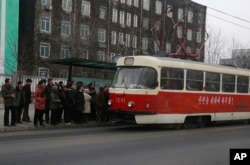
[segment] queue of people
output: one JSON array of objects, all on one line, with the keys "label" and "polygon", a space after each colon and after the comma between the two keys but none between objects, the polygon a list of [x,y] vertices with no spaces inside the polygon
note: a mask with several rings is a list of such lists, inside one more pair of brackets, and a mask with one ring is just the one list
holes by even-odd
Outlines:
[{"label": "queue of people", "polygon": [[[90,121],[95,121],[99,124],[109,121],[110,117],[108,109],[108,87],[100,87],[99,92],[96,92],[94,83],[89,83],[84,89],[84,85],[81,81],[76,83],[73,81],[69,82],[65,85],[61,80],[57,85],[52,78],[49,78],[47,82],[45,79],[40,80],[36,86],[34,94],[32,95],[30,85],[31,87],[32,80],[27,78],[25,86],[23,82],[19,81],[15,89],[11,84],[11,80],[7,78],[4,85],[2,87],[2,95],[4,99],[4,106],[5,110],[4,115],[4,126],[16,126],[16,124],[22,124],[22,122],[31,122],[29,114],[29,106],[32,101],[32,97],[34,98],[34,107],[35,111],[33,121],[35,127],[42,126],[40,127],[45,127],[45,123],[55,126],[60,123],[64,122],[66,125],[70,125],[72,122],[76,124],[86,123]],[[9,113],[11,113],[11,122],[9,122]]]}]

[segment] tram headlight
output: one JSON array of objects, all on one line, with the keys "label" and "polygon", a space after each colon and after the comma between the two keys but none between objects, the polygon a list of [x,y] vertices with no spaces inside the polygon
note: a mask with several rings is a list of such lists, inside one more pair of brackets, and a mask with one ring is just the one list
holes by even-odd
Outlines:
[{"label": "tram headlight", "polygon": [[112,105],[112,100],[110,99],[109,98],[108,103],[109,106]]},{"label": "tram headlight", "polygon": [[133,107],[134,103],[135,102],[130,101],[128,102],[128,106],[129,108]]}]

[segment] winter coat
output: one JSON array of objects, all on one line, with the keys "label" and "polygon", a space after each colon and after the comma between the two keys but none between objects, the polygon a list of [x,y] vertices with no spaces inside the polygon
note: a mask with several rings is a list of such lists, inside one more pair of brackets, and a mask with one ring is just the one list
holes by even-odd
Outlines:
[{"label": "winter coat", "polygon": [[37,87],[36,87],[34,95],[35,103],[34,107],[35,107],[36,110],[45,110],[46,102],[46,97],[44,93],[44,88],[40,86],[39,86]]},{"label": "winter coat", "polygon": [[24,105],[25,103],[25,93],[23,89],[19,89],[17,86],[15,90],[16,100],[16,106],[19,107]]},{"label": "winter coat", "polygon": [[97,108],[99,108],[103,110],[104,110],[106,103],[105,105],[105,101],[106,101],[104,96],[104,92],[102,92],[100,91],[96,96],[96,104]]},{"label": "winter coat", "polygon": [[56,86],[52,87],[50,95],[50,100],[49,98],[50,102],[50,108],[52,109],[56,109],[61,108],[64,106],[61,104],[61,100],[59,98],[58,91]]},{"label": "winter coat", "polygon": [[89,94],[85,93],[84,94],[84,100],[85,102],[84,107],[84,111],[83,109],[82,113],[91,113],[91,109],[90,104],[91,96]]},{"label": "winter coat", "polygon": [[50,98],[51,91],[53,87],[54,86],[48,85],[46,85],[44,91],[46,98],[46,108],[48,109],[52,108],[50,106],[50,101],[51,103]]},{"label": "winter coat", "polygon": [[31,94],[31,89],[30,85],[26,85],[28,84],[24,85],[23,89],[25,94],[25,103],[26,105],[31,103],[32,101],[31,96],[32,92]]},{"label": "winter coat", "polygon": [[66,109],[71,110],[75,110],[75,99],[74,95],[75,97],[75,91],[77,90],[70,88],[65,88],[65,101],[64,99],[65,104],[64,105]]},{"label": "winter coat", "polygon": [[76,90],[74,97],[75,103],[75,110],[82,112],[84,108],[84,102],[85,104],[84,97],[83,91],[79,90]]},{"label": "winter coat", "polygon": [[93,104],[95,104],[96,98],[96,93],[97,95],[95,88],[90,88],[89,90],[89,94],[91,97],[90,103]]},{"label": "winter coat", "polygon": [[4,105],[5,107],[12,106],[16,106],[16,101],[14,97],[12,96],[15,92],[14,88],[12,87],[14,86],[9,86],[3,85],[2,88],[2,96],[4,99]]}]

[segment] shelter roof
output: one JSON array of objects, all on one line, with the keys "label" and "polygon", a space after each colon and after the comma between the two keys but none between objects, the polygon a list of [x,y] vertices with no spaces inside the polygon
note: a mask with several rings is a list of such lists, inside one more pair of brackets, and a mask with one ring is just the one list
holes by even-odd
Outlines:
[{"label": "shelter roof", "polygon": [[50,63],[55,64],[66,65],[70,66],[85,67],[91,68],[100,69],[115,70],[116,68],[116,63],[107,62],[101,61],[89,60],[87,59],[77,58],[73,57],[75,58],[58,59],[49,60]]}]

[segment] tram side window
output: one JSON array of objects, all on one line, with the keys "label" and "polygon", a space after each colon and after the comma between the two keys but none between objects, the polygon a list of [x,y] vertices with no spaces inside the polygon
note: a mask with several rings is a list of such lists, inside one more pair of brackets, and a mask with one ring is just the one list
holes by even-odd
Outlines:
[{"label": "tram side window", "polygon": [[249,77],[241,76],[237,76],[237,92],[240,93],[248,93],[249,79]]},{"label": "tram side window", "polygon": [[222,76],[222,91],[225,92],[234,92],[235,90],[235,77],[234,75],[224,74]]},{"label": "tram side window", "polygon": [[206,84],[205,82],[206,91],[219,92],[220,90],[220,74],[218,73],[207,72],[206,75],[205,80]]},{"label": "tram side window", "polygon": [[186,86],[186,90],[194,90],[199,91],[203,90],[203,73],[202,71],[188,70],[187,71]]},{"label": "tram side window", "polygon": [[184,71],[183,69],[175,68],[162,68],[161,71],[161,87],[162,89],[175,90],[183,90],[183,83],[184,75]]}]

